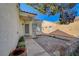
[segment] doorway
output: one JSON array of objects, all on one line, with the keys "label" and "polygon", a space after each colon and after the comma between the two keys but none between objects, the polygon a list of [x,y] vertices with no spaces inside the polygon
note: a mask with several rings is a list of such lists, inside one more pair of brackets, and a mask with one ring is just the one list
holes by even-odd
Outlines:
[{"label": "doorway", "polygon": [[25,24],[25,35],[29,35],[29,24]]}]

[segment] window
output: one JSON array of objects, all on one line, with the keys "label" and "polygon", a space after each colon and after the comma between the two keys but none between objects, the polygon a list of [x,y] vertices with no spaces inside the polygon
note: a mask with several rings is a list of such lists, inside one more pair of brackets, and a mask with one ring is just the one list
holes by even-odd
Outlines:
[{"label": "window", "polygon": [[49,26],[48,28],[49,30],[53,30],[52,26]]},{"label": "window", "polygon": [[52,26],[49,26],[49,28],[52,28]]}]

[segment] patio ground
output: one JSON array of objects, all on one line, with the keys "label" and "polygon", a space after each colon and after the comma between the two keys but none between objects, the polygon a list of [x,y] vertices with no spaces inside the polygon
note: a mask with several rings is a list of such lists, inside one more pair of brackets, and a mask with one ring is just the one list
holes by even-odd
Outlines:
[{"label": "patio ground", "polygon": [[32,39],[28,38],[25,38],[25,42],[27,49],[27,56],[49,56],[49,54],[36,42]]},{"label": "patio ground", "polygon": [[[64,40],[60,38],[61,39],[57,38],[51,36],[45,35],[39,35],[41,36],[37,36],[37,38],[32,38],[34,39],[25,37],[26,46],[28,51],[27,52],[27,56],[61,56],[68,55],[68,53],[69,53],[75,49],[77,45],[74,43],[73,44],[74,41],[65,40],[64,38]],[[75,40],[76,42],[76,39]]]}]

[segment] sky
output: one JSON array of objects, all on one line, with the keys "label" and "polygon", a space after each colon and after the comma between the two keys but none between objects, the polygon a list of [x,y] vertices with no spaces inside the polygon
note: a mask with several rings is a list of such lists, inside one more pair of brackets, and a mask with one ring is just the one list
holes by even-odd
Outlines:
[{"label": "sky", "polygon": [[[19,6],[20,10],[31,13],[36,14],[35,18],[34,16],[35,19],[43,21],[43,20],[53,22],[58,22],[60,17],[60,12],[56,13],[55,15],[51,15],[49,16],[45,14],[41,13],[37,10],[30,6],[25,3],[20,3],[20,8]],[[79,3],[77,4],[71,9],[68,10],[72,11],[70,10],[75,10],[77,12],[76,16],[79,16]]]}]

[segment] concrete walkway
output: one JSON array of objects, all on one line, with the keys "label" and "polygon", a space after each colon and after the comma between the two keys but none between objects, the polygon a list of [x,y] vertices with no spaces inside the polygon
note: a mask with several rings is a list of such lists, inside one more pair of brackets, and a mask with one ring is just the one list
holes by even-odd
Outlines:
[{"label": "concrete walkway", "polygon": [[25,43],[27,48],[27,56],[50,56],[41,46],[32,39],[25,39]]}]

